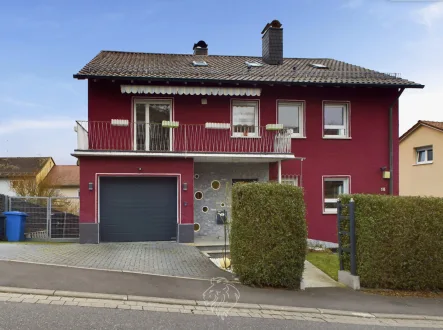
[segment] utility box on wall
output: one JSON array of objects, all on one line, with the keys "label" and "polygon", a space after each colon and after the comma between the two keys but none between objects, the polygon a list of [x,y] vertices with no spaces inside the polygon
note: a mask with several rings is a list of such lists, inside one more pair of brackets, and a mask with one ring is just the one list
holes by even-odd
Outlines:
[{"label": "utility box on wall", "polygon": [[216,223],[220,225],[222,225],[226,223],[227,221],[227,211],[225,210],[220,210],[222,211],[217,211],[216,216]]}]

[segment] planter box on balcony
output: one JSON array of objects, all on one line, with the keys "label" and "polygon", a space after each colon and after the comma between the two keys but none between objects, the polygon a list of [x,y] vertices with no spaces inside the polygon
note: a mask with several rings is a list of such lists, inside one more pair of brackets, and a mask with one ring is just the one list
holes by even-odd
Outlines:
[{"label": "planter box on balcony", "polygon": [[169,128],[178,128],[179,126],[179,122],[177,121],[162,121],[162,127]]},{"label": "planter box on balcony", "polygon": [[231,125],[230,123],[212,123],[208,122],[210,123],[205,123],[205,128],[210,129],[230,129]]}]

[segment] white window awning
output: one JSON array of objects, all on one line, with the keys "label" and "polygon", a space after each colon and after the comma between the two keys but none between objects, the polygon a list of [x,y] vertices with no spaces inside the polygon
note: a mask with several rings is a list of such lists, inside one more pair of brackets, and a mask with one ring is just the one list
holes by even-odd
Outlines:
[{"label": "white window awning", "polygon": [[261,92],[261,88],[221,87],[202,87],[180,86],[176,86],[132,85],[121,85],[121,92],[128,94],[150,94],[173,95],[208,95],[231,96],[260,96]]}]

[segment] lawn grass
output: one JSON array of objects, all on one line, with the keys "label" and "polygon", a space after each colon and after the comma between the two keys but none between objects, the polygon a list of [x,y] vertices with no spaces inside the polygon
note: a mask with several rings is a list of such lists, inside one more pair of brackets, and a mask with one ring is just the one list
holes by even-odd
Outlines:
[{"label": "lawn grass", "polygon": [[315,266],[321,270],[333,279],[337,281],[338,279],[339,262],[338,255],[333,253],[329,251],[323,252],[308,252],[306,259]]}]

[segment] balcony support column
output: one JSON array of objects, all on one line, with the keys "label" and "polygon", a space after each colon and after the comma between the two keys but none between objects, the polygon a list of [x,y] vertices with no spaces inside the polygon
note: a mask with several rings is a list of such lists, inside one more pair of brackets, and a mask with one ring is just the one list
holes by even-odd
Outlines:
[{"label": "balcony support column", "polygon": [[282,179],[281,166],[281,160],[279,160],[278,163],[278,183],[282,184],[280,183],[282,183]]}]

